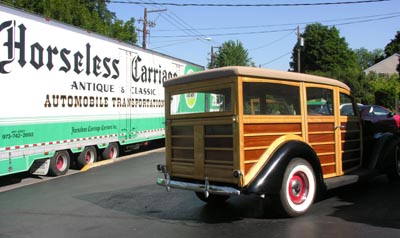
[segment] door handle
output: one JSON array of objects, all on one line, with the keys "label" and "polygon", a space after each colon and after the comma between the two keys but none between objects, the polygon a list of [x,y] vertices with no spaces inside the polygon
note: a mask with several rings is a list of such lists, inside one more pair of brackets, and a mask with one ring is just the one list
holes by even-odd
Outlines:
[{"label": "door handle", "polygon": [[334,128],[335,130],[338,129],[342,129],[340,130],[346,129],[346,126],[340,125],[342,126],[335,126]]}]

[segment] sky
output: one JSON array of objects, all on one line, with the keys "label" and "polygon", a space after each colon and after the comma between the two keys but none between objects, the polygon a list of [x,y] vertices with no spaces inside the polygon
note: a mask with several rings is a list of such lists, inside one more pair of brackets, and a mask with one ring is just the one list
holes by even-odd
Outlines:
[{"label": "sky", "polygon": [[[286,71],[290,68],[289,63],[291,59],[293,48],[297,41],[297,26],[303,32],[306,25],[318,22],[329,27],[336,27],[351,49],[365,48],[370,51],[377,49],[383,49],[395,36],[397,31],[400,31],[400,0],[295,0],[272,1],[251,0],[120,0],[112,0],[108,6],[109,10],[115,13],[118,18],[125,21],[135,17],[137,29],[143,29],[143,22],[137,21],[144,18],[144,9],[147,8],[148,14],[148,20],[156,24],[149,29],[150,33],[147,38],[147,48],[165,54],[206,67],[210,60],[211,48],[214,52],[225,42],[230,40],[239,41],[248,52],[251,59],[257,67],[269,68]],[[250,6],[180,6],[184,4],[219,4],[252,5]],[[142,45],[143,34],[138,31],[138,45]],[[268,7],[260,5],[270,4]],[[181,5],[170,5],[170,3]]]}]

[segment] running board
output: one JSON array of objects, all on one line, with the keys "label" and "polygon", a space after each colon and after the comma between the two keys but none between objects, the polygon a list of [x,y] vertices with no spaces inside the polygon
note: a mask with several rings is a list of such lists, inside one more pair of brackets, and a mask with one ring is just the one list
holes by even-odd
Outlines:
[{"label": "running board", "polygon": [[346,175],[331,178],[325,179],[324,180],[326,187],[328,190],[333,189],[344,186],[356,183],[371,177],[378,175],[377,171],[369,170],[365,169],[361,169]]}]

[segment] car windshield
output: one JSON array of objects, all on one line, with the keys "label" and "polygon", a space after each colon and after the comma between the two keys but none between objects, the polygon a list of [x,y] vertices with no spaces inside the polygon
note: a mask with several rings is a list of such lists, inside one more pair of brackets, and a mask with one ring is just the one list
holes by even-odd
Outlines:
[{"label": "car windshield", "polygon": [[379,116],[385,116],[391,113],[389,110],[383,107],[374,105],[363,105],[358,107],[362,115]]}]

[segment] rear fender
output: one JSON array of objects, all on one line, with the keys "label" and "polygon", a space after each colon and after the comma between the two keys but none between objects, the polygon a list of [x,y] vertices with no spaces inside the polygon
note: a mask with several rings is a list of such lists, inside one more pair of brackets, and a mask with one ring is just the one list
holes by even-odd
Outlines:
[{"label": "rear fender", "polygon": [[390,133],[385,133],[383,134],[379,134],[381,135],[375,137],[374,146],[372,152],[368,161],[370,161],[369,168],[370,169],[374,169],[385,170],[390,166],[392,161],[391,160],[396,147],[396,146],[400,145],[400,138],[398,135]]},{"label": "rear fender", "polygon": [[291,160],[295,158],[301,158],[306,160],[310,163],[313,168],[318,185],[323,185],[322,169],[317,156],[313,149],[309,145],[304,142],[295,140],[297,141],[289,141],[281,145],[279,148],[265,164],[261,170],[255,178],[247,187],[245,191],[246,193],[267,194],[275,194],[280,192],[281,187],[284,175],[286,168]]}]

